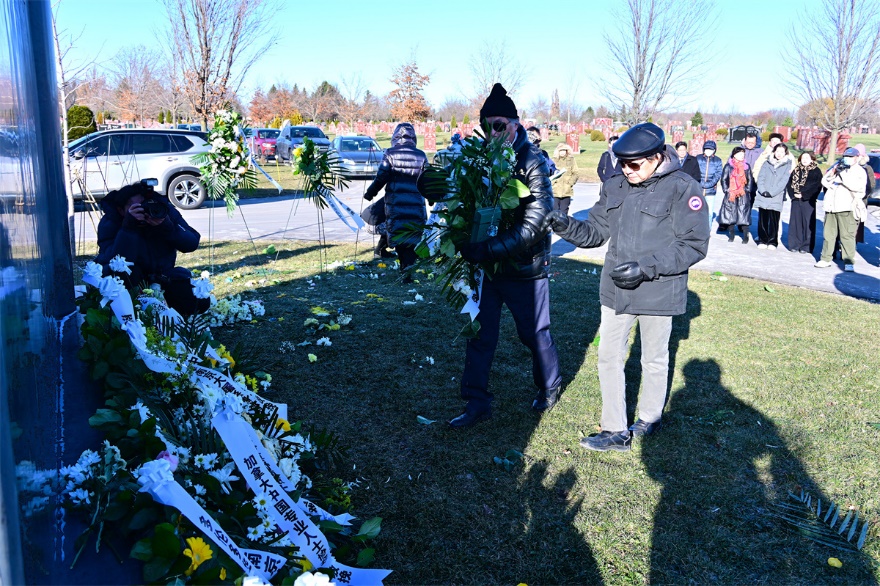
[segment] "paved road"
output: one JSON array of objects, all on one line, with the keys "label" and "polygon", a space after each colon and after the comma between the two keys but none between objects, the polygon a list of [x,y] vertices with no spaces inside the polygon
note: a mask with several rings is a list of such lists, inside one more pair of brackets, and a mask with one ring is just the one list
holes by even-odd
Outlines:
[{"label": "paved road", "polygon": [[[871,207],[866,229],[866,243],[858,245],[855,273],[844,273],[840,264],[822,270],[814,267],[821,245],[821,221],[818,226],[817,250],[811,255],[792,253],[785,249],[789,206],[787,202],[782,214],[783,230],[782,246],[774,251],[757,249],[753,238],[748,245],[742,245],[738,235],[734,243],[728,243],[726,235],[712,234],[707,258],[696,265],[696,269],[754,278],[827,292],[880,301],[880,211]],[[282,196],[278,198],[244,200],[236,213],[229,219],[223,207],[207,208],[184,212],[185,219],[202,234],[205,242],[213,224],[214,240],[243,240],[252,237],[256,240],[278,240],[283,239],[318,240],[318,214],[311,203]],[[598,200],[599,184],[576,184],[570,213],[579,218],[587,217],[589,208]],[[607,248],[577,249],[554,236],[553,254],[569,258],[587,258],[602,261]],[[331,241],[355,241],[356,235],[339,220],[331,210],[324,210],[326,240]],[[361,198],[365,185],[364,181],[352,181],[348,188],[340,194],[340,199],[357,213],[366,205]],[[95,240],[91,223],[83,213],[77,213],[77,220],[86,240]],[[360,242],[372,245],[373,237],[361,230]],[[754,238],[757,222],[757,212],[754,212],[751,231]],[[819,218],[824,217],[819,203]]]}]

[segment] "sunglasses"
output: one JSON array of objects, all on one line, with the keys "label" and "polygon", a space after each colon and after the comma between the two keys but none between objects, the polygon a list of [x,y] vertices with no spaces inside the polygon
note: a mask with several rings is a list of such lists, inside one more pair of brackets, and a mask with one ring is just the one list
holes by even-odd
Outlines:
[{"label": "sunglasses", "polygon": [[509,123],[497,121],[492,123],[491,128],[496,132],[502,132],[506,130]]},{"label": "sunglasses", "polygon": [[647,159],[639,159],[641,160],[629,161],[620,161],[623,168],[628,169],[632,171],[637,171],[643,166]]}]

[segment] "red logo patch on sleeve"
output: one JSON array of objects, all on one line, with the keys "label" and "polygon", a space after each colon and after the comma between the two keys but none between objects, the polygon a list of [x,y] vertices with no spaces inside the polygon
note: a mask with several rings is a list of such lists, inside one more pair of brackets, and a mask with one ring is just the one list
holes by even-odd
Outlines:
[{"label": "red logo patch on sleeve", "polygon": [[701,198],[697,196],[694,196],[689,199],[688,206],[694,211],[698,211],[703,208],[703,203]]}]

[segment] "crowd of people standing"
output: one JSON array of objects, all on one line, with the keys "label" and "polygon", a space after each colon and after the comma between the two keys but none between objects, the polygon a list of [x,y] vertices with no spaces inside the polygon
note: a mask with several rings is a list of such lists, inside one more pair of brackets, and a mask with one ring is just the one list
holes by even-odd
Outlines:
[{"label": "crowd of people standing", "polygon": [[[782,231],[781,216],[785,200],[791,200],[787,247],[793,253],[811,254],[816,245],[816,208],[819,197],[824,192],[824,238],[820,259],[814,264],[818,268],[830,267],[834,256],[839,252],[846,272],[854,271],[856,242],[863,242],[867,199],[875,187],[874,171],[869,165],[865,146],[860,144],[845,150],[841,159],[833,163],[825,174],[819,169],[816,154],[807,150],[796,159],[778,132],[770,134],[767,146],[763,147],[757,133],[748,133],[740,145],[734,147],[726,163],[716,155],[718,144],[709,140],[704,145],[703,152],[695,157],[689,154],[687,142],[678,142],[675,147],[679,169],[699,183],[710,212],[710,222],[733,243],[738,231],[743,244],[749,243],[753,209],[757,211],[756,244],[760,250],[775,250],[781,245]],[[611,151],[618,136],[610,136],[608,151],[602,154],[597,170],[603,183],[621,171]],[[720,204],[716,205],[715,198],[720,188],[722,198]]]}]

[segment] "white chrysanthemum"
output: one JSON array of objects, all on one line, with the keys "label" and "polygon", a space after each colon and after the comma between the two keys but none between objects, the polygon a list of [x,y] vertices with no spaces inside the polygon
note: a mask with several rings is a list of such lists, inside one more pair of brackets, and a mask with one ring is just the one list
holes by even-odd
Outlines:
[{"label": "white chrysanthemum", "polygon": [[91,261],[87,263],[87,264],[84,270],[84,275],[96,280],[102,278],[103,274],[103,267],[99,264]]},{"label": "white chrysanthemum", "polygon": [[109,267],[112,271],[120,273],[125,273],[130,275],[132,272],[130,268],[134,263],[126,261],[125,258],[120,255],[116,255],[114,258],[109,261]]},{"label": "white chrysanthemum", "polygon": [[105,307],[109,303],[116,299],[122,292],[125,292],[125,284],[117,277],[104,277],[99,282],[98,289],[102,297],[100,304],[101,307]]},{"label": "white chrysanthemum", "polygon": [[213,284],[209,280],[203,279],[192,279],[191,282],[194,296],[201,299],[205,299],[209,298],[214,288]]},{"label": "white chrysanthemum", "polygon": [[336,583],[330,580],[330,577],[322,573],[303,572],[294,582],[294,586],[332,586]]},{"label": "white chrysanthemum", "polygon": [[301,478],[301,472],[297,463],[293,458],[284,458],[279,461],[279,468],[288,480],[289,479],[294,486],[298,484]]}]

